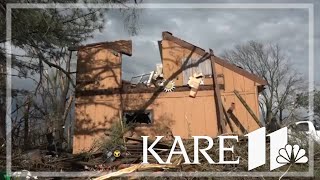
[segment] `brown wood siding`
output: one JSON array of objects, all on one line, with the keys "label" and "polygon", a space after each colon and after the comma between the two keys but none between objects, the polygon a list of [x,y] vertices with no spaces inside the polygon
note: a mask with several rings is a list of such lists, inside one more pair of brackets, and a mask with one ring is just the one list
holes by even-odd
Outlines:
[{"label": "brown wood siding", "polygon": [[[189,98],[189,91],[181,92],[161,93],[157,99],[147,108],[153,111],[153,119],[154,121],[152,125],[144,125],[138,126],[135,130],[138,136],[145,135],[153,136],[162,135],[167,135],[171,130],[174,135],[178,135],[184,138],[189,138],[196,135],[205,135],[213,137],[218,136],[216,111],[214,101],[213,91],[199,91],[196,98]],[[76,129],[74,139],[74,147],[73,152],[78,153],[84,150],[88,150],[97,140],[101,139],[101,136],[105,136],[103,133],[110,127],[112,123],[119,120],[120,99],[119,95],[101,95],[89,97],[78,98],[76,106]],[[229,108],[232,101],[237,105],[234,113],[241,123],[249,132],[258,128],[258,126],[248,113],[244,107],[234,94],[230,93],[222,93],[222,100],[225,108]],[[124,110],[137,110],[150,99],[152,93],[140,93],[138,94],[123,94]],[[254,107],[254,102],[248,99],[254,99],[255,94],[242,92],[241,94],[247,101],[249,105]],[[239,128],[236,129],[239,134],[243,134]],[[236,124],[231,120],[235,128]],[[229,127],[229,134],[231,132]]]},{"label": "brown wood siding", "polygon": [[[172,131],[173,135],[178,135],[184,138],[189,138],[194,135],[206,135],[214,137],[217,136],[217,122],[215,113],[214,100],[212,95],[212,91],[202,91],[197,94],[197,98],[189,98],[189,92],[181,92],[163,93],[147,108],[153,111],[153,118],[154,122],[150,125],[139,126],[135,129],[138,135],[147,135],[152,136],[161,135],[165,135],[170,131]],[[88,150],[96,140],[102,139],[100,137],[110,126],[114,122],[119,120],[119,108],[120,96],[104,96],[102,95],[98,97],[92,97],[78,98],[76,106],[76,122],[74,140],[73,152],[78,153],[84,150]],[[138,110],[140,106],[150,99],[152,93],[145,93],[141,94],[127,94],[123,95],[125,110]]]},{"label": "brown wood siding", "polygon": [[[121,119],[120,114],[121,62],[121,54],[111,50],[93,47],[80,49],[78,59],[77,89],[82,90],[85,94],[89,90],[93,91],[97,90],[102,92],[114,89],[119,89],[113,93],[106,94],[100,93],[89,95],[80,94],[76,99],[76,103],[75,132],[73,142],[73,152],[76,153],[90,149],[97,140],[101,140],[101,136],[107,136],[103,133],[110,127],[112,123]],[[189,91],[179,91],[177,87],[177,92],[161,93],[151,104],[148,109],[153,110],[153,124],[149,125],[139,126],[134,131],[139,135],[147,135],[151,136],[162,135],[166,135],[171,131],[173,135],[178,135],[184,138],[189,138],[196,135],[204,135],[215,137],[218,135],[216,109],[213,89],[205,89],[198,92],[195,98],[189,97]],[[231,125],[238,134],[244,134],[243,130],[250,132],[258,128],[257,124],[233,92],[236,89],[259,118],[257,83],[243,73],[236,72],[228,66],[224,66],[221,62],[215,64],[216,68],[214,73],[222,74],[224,78],[224,89],[221,90],[222,103],[227,111],[230,107],[232,102],[236,104],[233,113],[238,122],[230,120]],[[170,78],[176,71],[180,72],[174,79],[176,86],[182,85],[183,81],[181,67],[181,59],[189,56],[193,59],[200,59],[202,56],[171,41],[163,39],[161,43],[162,51],[163,72],[166,79]],[[124,110],[139,110],[146,102],[150,100],[154,90],[150,88],[150,91],[141,93],[134,91],[122,94],[122,99]],[[204,82],[208,85],[212,84],[212,78],[206,78]],[[227,132],[232,133],[229,125],[227,125]],[[88,81],[84,85],[82,81]]]},{"label": "brown wood siding", "polygon": [[73,141],[73,153],[79,153],[85,151],[91,148],[94,144],[101,136],[105,137],[105,133],[107,129],[111,127],[112,123],[119,120],[120,100],[119,95],[110,95],[108,96],[95,96],[77,97],[76,100],[75,119],[76,119],[75,123],[75,127]]},{"label": "brown wood siding", "polygon": [[[191,137],[193,135],[201,135],[216,136],[217,131],[216,122],[216,117],[213,108],[207,108],[215,106],[213,105],[214,100],[212,95],[212,91],[201,91],[197,94],[197,98],[189,98],[189,92],[188,91],[184,92],[163,93],[147,108],[153,111],[154,124],[146,128],[145,126],[144,131],[140,131],[141,135],[148,135],[153,136],[160,135],[164,135],[162,131],[164,129],[171,129],[174,135],[179,135],[185,138]],[[124,95],[124,104],[125,110],[138,110],[145,102],[149,100],[152,94],[148,93],[143,94],[128,94]],[[211,127],[206,129],[206,125],[210,125]]]},{"label": "brown wood siding", "polygon": [[[182,47],[175,43],[171,41],[166,40],[162,40],[162,53],[163,71],[164,77],[165,79],[169,79],[172,75],[174,73],[180,70],[181,70],[182,63],[182,59],[187,58],[190,56],[190,59],[198,60],[203,56],[197,55],[199,54],[193,53],[188,49]],[[174,79],[176,85],[178,86],[182,86],[183,84],[182,70]]]},{"label": "brown wood siding", "polygon": [[92,47],[88,48],[83,48],[78,52],[77,71],[77,88],[82,90],[86,90],[116,88],[120,87],[121,81],[121,54],[113,50],[105,49],[98,47]]},{"label": "brown wood siding", "polygon": [[[256,83],[251,79],[250,79],[242,73],[235,72],[231,66],[224,66],[224,63],[220,63],[221,59],[218,58],[219,62],[215,64],[216,68],[214,71],[217,75],[223,75],[224,83],[224,89],[221,89],[222,100],[226,110],[231,106],[231,103],[235,103],[236,107],[234,114],[243,126],[247,131],[251,131],[257,129],[258,125],[247,111],[240,101],[233,92],[235,90],[239,91],[250,107],[253,110],[257,117],[259,117],[258,97],[257,88],[258,83]],[[162,48],[162,52],[163,72],[166,79],[172,76],[176,72],[180,70],[181,66],[181,59],[190,57],[190,59],[200,59],[204,56],[199,55],[198,51],[192,52],[191,48],[185,48],[174,42],[169,40],[162,40],[161,46]],[[177,86],[182,85],[183,73],[179,73],[174,79]],[[209,85],[212,84],[212,78],[205,78],[204,81],[205,85]],[[241,135],[242,133],[240,129],[231,119],[231,123]],[[229,125],[227,125],[228,133],[231,130]]]}]

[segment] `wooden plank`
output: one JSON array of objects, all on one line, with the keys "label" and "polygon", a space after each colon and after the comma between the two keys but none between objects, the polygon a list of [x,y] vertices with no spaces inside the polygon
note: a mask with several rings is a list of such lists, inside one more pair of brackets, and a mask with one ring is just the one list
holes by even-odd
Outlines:
[{"label": "wooden plank", "polygon": [[226,110],[224,105],[222,105],[223,109],[223,111],[225,115],[226,120],[229,125],[230,129],[232,133],[235,133],[235,128],[234,128],[232,123],[231,122],[229,118]]},{"label": "wooden plank", "polygon": [[218,84],[217,77],[217,75],[215,65],[215,61],[213,57],[213,50],[211,49],[209,49],[210,55],[211,64],[212,74],[214,90],[214,92],[216,108],[218,111],[217,116],[217,120],[218,120],[220,124],[219,133],[222,134],[226,132],[225,125],[223,109],[221,97],[220,88]]},{"label": "wooden plank", "polygon": [[242,103],[249,113],[260,127],[261,127],[263,126],[257,117],[246,102],[242,97],[238,91],[236,90],[234,90],[235,95],[237,96],[241,103]]}]

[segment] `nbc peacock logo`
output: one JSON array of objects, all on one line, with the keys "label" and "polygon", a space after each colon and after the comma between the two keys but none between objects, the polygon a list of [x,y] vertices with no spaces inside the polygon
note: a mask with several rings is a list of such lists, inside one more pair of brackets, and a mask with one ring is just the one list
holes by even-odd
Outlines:
[{"label": "nbc peacock logo", "polygon": [[276,161],[280,164],[300,164],[307,163],[308,161],[308,157],[306,157],[306,152],[304,149],[300,148],[300,146],[296,144],[292,146],[293,145],[287,144],[285,147],[280,149],[279,151],[279,155],[276,159]]}]

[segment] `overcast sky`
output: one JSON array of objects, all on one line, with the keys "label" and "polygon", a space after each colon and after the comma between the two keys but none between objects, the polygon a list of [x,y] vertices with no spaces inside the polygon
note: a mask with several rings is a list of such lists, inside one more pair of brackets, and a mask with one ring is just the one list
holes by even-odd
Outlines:
[{"label": "overcast sky", "polygon": [[[294,65],[298,72],[304,74],[308,79],[308,9],[260,9],[258,10],[240,9],[159,9],[142,9],[139,13],[139,18],[138,22],[139,32],[137,36],[130,36],[124,27],[123,22],[123,15],[117,10],[110,10],[106,16],[107,20],[105,28],[102,33],[96,33],[95,38],[89,42],[110,41],[124,39],[133,39],[133,57],[124,57],[123,68],[124,79],[128,79],[132,76],[151,71],[155,68],[155,64],[160,62],[160,58],[157,41],[161,39],[161,35],[162,31],[169,31],[174,35],[207,50],[212,47],[216,55],[220,55],[224,50],[232,49],[237,44],[241,44],[250,40],[254,40],[266,43],[278,43],[286,53],[290,61]],[[316,66],[320,67],[319,58],[319,54],[315,55]],[[320,82],[320,72],[316,71],[315,77],[317,82]],[[317,8],[318,9],[318,3],[316,6],[316,16],[318,16]],[[316,30],[316,37],[319,38],[319,34]],[[308,3],[313,1],[304,1]]]},{"label": "overcast sky", "polygon": [[[89,40],[88,43],[95,42],[110,41],[131,39],[133,42],[133,57],[124,56],[123,67],[123,79],[129,79],[133,76],[154,70],[156,64],[161,62],[157,42],[161,37],[163,31],[169,31],[175,36],[187,41],[204,49],[213,48],[215,55],[220,55],[225,50],[231,49],[237,44],[241,44],[250,40],[254,40],[266,43],[278,43],[286,53],[290,61],[294,66],[298,72],[304,75],[307,80],[308,76],[308,9],[260,9],[258,10],[240,9],[142,9],[139,12],[139,18],[137,22],[139,29],[138,35],[134,36],[129,35],[128,31],[124,26],[124,15],[117,10],[111,10],[106,13],[106,23],[103,32],[95,34],[94,38]],[[316,84],[320,84],[320,54],[319,50],[320,44],[319,40],[320,36],[320,1],[307,0],[303,1],[296,1],[302,3],[314,3],[315,11],[315,79]],[[26,87],[26,82],[18,83],[25,80],[13,78],[13,88]],[[212,3],[230,2],[239,3],[243,2],[250,3],[257,3],[253,0],[245,0],[230,1],[222,0],[220,1],[208,1]],[[296,2],[293,0],[283,0],[274,2],[291,3]],[[150,1],[143,0],[148,4]],[[268,1],[264,3],[269,3],[273,1]]]}]

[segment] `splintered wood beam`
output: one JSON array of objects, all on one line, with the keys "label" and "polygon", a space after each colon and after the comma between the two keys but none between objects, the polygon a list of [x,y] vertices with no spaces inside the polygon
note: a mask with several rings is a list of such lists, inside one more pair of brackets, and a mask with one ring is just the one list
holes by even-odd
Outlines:
[{"label": "splintered wood beam", "polygon": [[235,95],[237,96],[241,103],[242,103],[249,113],[260,127],[261,127],[263,126],[255,114],[246,102],[242,97],[238,91],[236,90],[234,90]]},{"label": "splintered wood beam", "polygon": [[214,93],[216,108],[218,113],[217,114],[217,120],[218,120],[220,125],[219,132],[221,134],[225,133],[226,132],[224,116],[222,103],[220,89],[219,84],[218,86],[217,75],[215,65],[215,61],[213,57],[213,50],[211,49],[209,49],[210,55],[211,64],[212,76],[214,89]]}]

